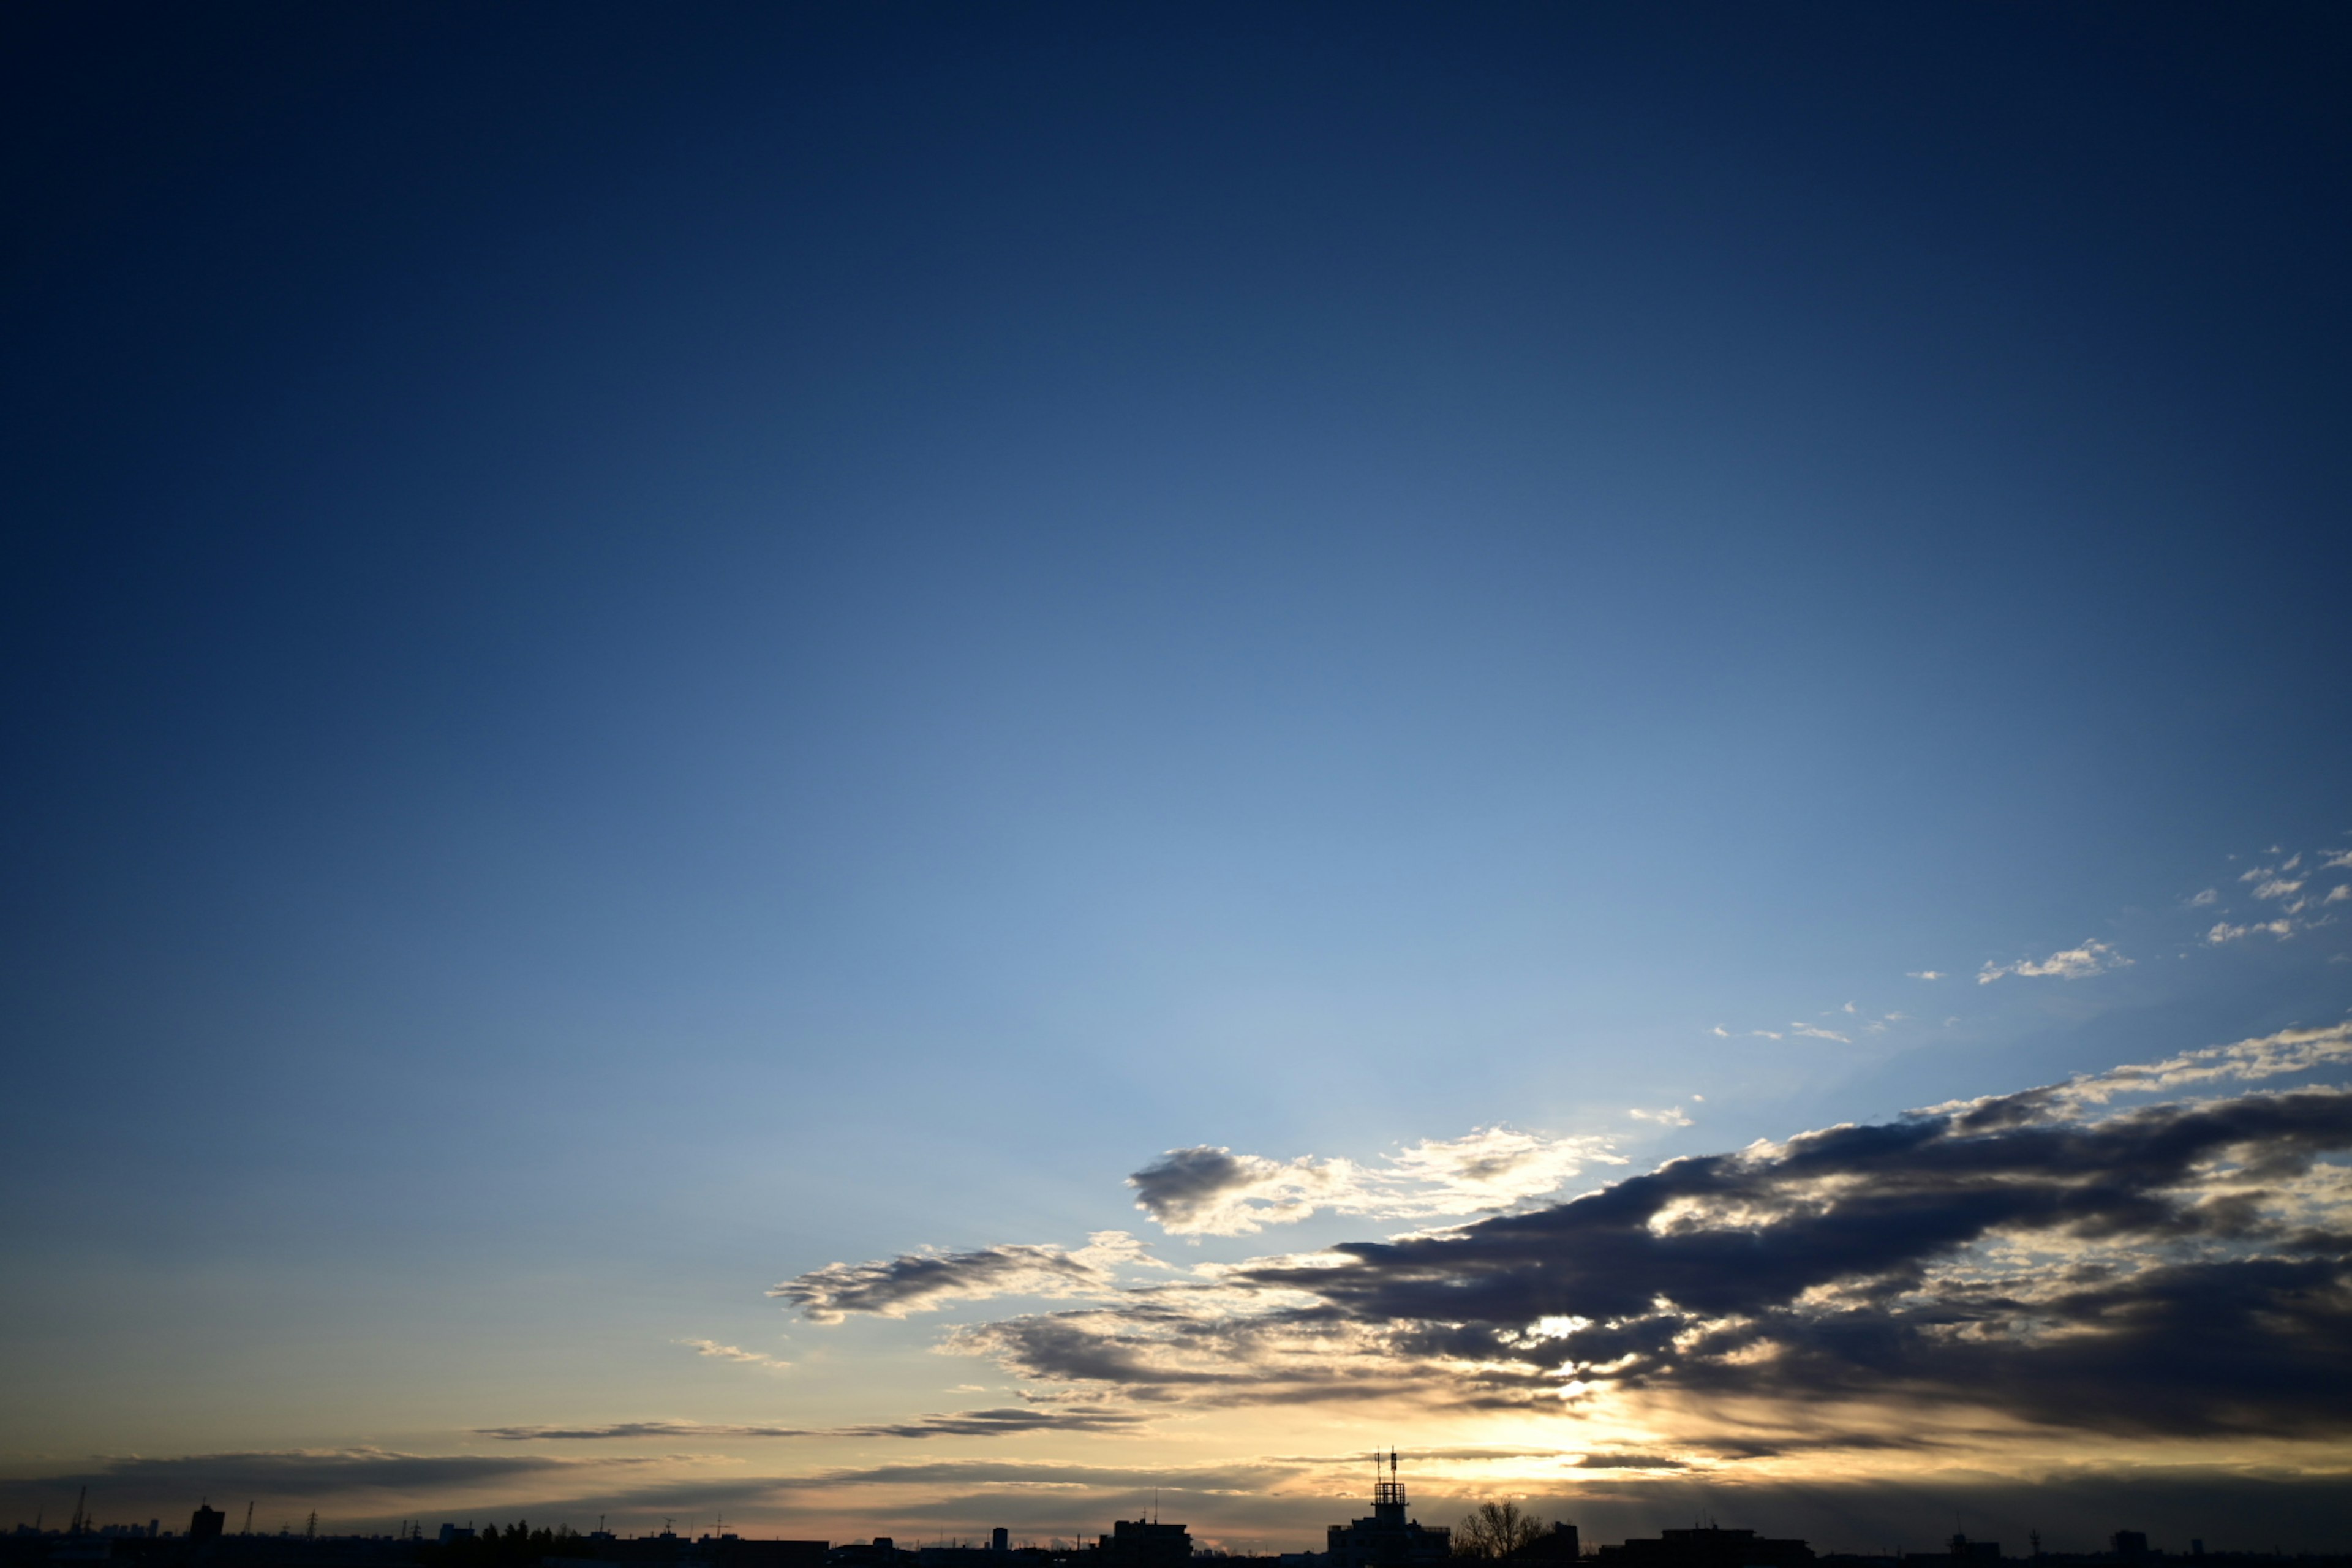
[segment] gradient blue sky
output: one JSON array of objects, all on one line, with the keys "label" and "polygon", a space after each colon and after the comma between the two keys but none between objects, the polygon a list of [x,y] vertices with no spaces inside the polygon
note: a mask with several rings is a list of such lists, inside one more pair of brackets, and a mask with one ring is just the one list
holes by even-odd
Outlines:
[{"label": "gradient blue sky", "polygon": [[[2343,1017],[2352,984],[2324,874],[2291,936],[2210,934],[2276,913],[2242,873],[2352,845],[2347,619],[2352,247],[2345,16],[2332,8],[1876,6],[455,7],[21,7],[5,23],[5,912],[6,1468],[37,1479],[110,1455],[481,1449],[480,1426],[635,1418],[877,1422],[1004,1398],[895,1320],[812,1328],[761,1293],[826,1263],[1145,1228],[1122,1178],[1173,1147],[1356,1160],[1496,1124],[1613,1143],[1631,1168]],[[2074,979],[1979,972],[2096,942],[2132,964]],[[696,1338],[794,1361],[791,1373],[693,1352]],[[1307,1243],[1370,1234],[1326,1214]]]}]

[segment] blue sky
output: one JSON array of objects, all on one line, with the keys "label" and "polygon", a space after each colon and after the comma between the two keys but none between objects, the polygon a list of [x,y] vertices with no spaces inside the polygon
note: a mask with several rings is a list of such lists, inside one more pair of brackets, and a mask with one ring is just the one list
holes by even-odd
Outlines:
[{"label": "blue sky", "polygon": [[[664,1419],[845,1430],[1055,1392],[933,1352],[928,1319],[811,1324],[763,1293],[833,1264],[1152,1230],[1124,1178],[1178,1148],[1356,1163],[1498,1125],[1616,1152],[1536,1204],[1689,1156],[2342,1020],[2352,995],[2338,867],[2347,837],[2344,27],[2326,10],[1083,8],[37,12],[12,22],[5,342],[6,934],[0,992],[11,1096],[1,1461],[30,1490],[110,1456],[503,1453],[480,1428]],[[1324,1431],[1265,1422],[1121,1438],[1143,1469],[1482,1436],[1472,1415],[1417,1406]],[[1185,1268],[1392,1234],[1370,1200],[1279,1237],[1151,1237]],[[358,1520],[475,1504],[423,1468],[389,1490],[285,1470],[272,1485]],[[730,1515],[847,1539],[883,1505],[738,1491]],[[791,1479],[898,1452],[887,1437],[744,1446],[745,1474]],[[1341,1486],[1274,1468],[1302,1513],[1228,1509],[1234,1541],[1310,1535]],[[1454,1476],[1638,1525],[1685,1509],[1475,1469]],[[993,1517],[933,1477],[887,1505],[979,1529]],[[2207,1464],[2163,1434],[2118,1440],[2116,1464]],[[566,1473],[480,1499],[621,1497]],[[1096,1530],[1127,1495],[1102,1479],[1067,1523]],[[1516,1415],[1495,1442],[1566,1451]]]}]

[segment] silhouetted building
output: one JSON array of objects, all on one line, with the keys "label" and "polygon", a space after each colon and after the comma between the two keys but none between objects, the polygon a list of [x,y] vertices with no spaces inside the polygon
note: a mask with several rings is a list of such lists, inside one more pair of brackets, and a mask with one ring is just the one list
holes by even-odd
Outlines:
[{"label": "silhouetted building", "polygon": [[1813,1562],[1815,1556],[1805,1541],[1760,1538],[1748,1529],[1728,1530],[1708,1527],[1663,1531],[1659,1538],[1633,1538],[1620,1544],[1601,1547],[1596,1556],[1606,1568],[1800,1568]]},{"label": "silhouetted building", "polygon": [[1327,1552],[1329,1568],[1432,1568],[1444,1563],[1451,1552],[1450,1531],[1444,1527],[1425,1528],[1408,1518],[1406,1495],[1397,1475],[1397,1457],[1392,1450],[1389,1457],[1389,1480],[1376,1481],[1372,1515],[1344,1525],[1328,1526]]},{"label": "silhouetted building", "polygon": [[2113,1553],[2126,1562],[2137,1563],[2148,1556],[2148,1542],[2145,1532],[2134,1531],[2116,1531],[2110,1539]]},{"label": "silhouetted building", "polygon": [[1099,1555],[1105,1568],[1181,1568],[1191,1561],[1192,1543],[1186,1525],[1169,1524],[1142,1521],[1116,1521],[1113,1533],[1099,1537]]},{"label": "silhouetted building", "polygon": [[863,1545],[853,1543],[832,1548],[825,1555],[825,1561],[841,1568],[895,1568],[903,1560],[912,1563],[915,1553],[901,1553],[896,1548],[892,1537],[874,1537],[869,1544]]},{"label": "silhouetted building", "polygon": [[1563,1521],[1554,1522],[1549,1531],[1509,1553],[1506,1561],[1519,1563],[1547,1564],[1575,1563],[1580,1554],[1579,1529],[1574,1523]]},{"label": "silhouetted building", "polygon": [[745,1539],[729,1534],[704,1550],[705,1559],[721,1568],[820,1568],[828,1556],[829,1543],[824,1541]]},{"label": "silhouetted building", "polygon": [[212,1509],[208,1504],[203,1504],[193,1513],[189,1532],[189,1541],[197,1543],[218,1541],[223,1536],[226,1516],[224,1511]]}]

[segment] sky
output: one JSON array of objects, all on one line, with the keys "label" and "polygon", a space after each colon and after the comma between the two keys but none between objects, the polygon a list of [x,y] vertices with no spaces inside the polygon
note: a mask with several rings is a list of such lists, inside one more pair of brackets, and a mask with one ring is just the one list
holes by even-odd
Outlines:
[{"label": "sky", "polygon": [[0,1520],[184,1517],[199,1500],[337,1531],[496,1518],[847,1540],[1091,1537],[1153,1494],[1205,1543],[1300,1551],[1363,1508],[1366,1455],[1394,1444],[1425,1523],[1503,1496],[1608,1541],[1706,1514],[1843,1551],[1981,1539],[2342,1549],[2352,1464],[2352,633],[2350,27],[2340,8],[2043,5],[17,5],[0,23],[0,1023],[9,1135],[0,1142]]}]

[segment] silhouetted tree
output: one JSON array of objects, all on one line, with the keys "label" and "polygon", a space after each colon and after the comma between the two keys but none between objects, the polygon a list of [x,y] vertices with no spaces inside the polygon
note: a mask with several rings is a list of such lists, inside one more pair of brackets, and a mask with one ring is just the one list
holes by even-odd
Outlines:
[{"label": "silhouetted tree", "polygon": [[1503,1559],[1539,1539],[1546,1531],[1545,1521],[1521,1510],[1517,1503],[1507,1500],[1484,1501],[1463,1520],[1453,1534],[1453,1553],[1458,1557],[1488,1560]]}]

